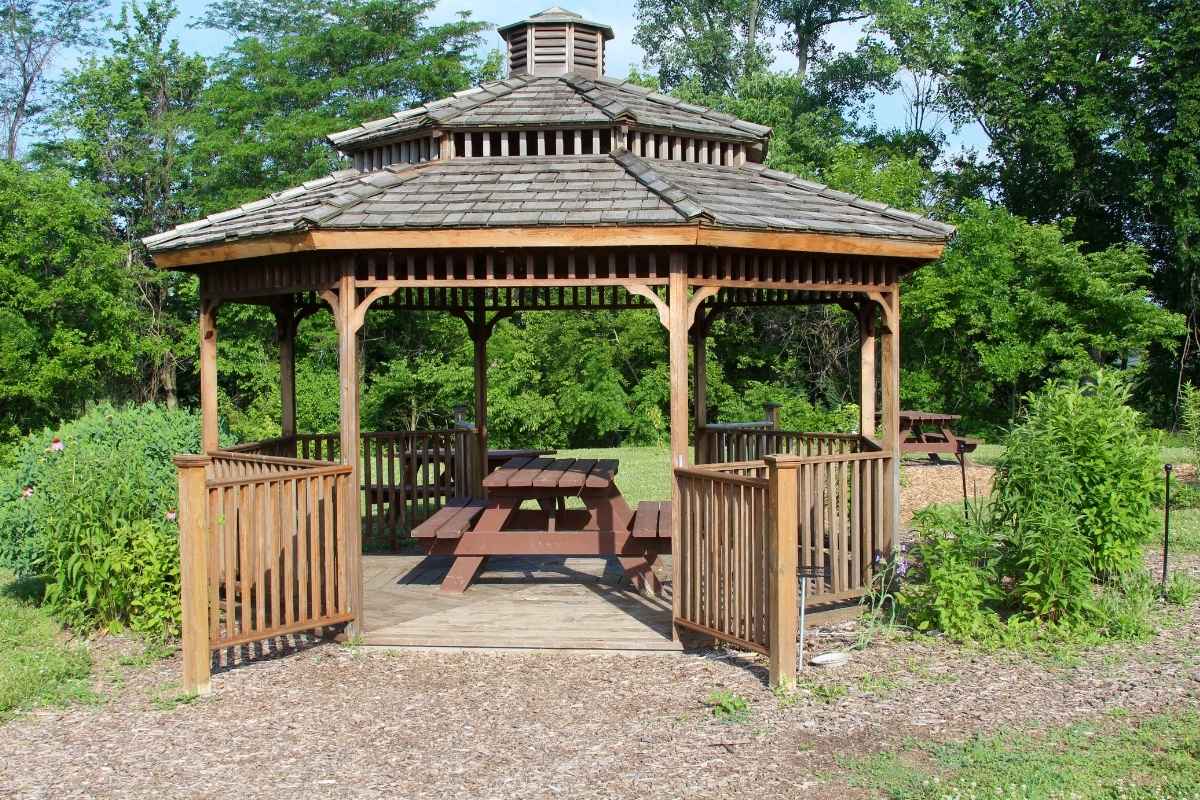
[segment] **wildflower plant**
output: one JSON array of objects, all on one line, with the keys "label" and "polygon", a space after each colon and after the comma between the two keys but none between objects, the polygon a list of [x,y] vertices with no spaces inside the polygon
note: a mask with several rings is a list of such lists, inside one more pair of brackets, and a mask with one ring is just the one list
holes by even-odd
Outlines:
[{"label": "wildflower plant", "polygon": [[179,582],[177,477],[170,458],[174,453],[194,451],[199,447],[199,424],[195,414],[152,406],[117,407],[102,405],[59,429],[30,435],[15,452],[12,466],[0,474],[0,565],[22,575],[44,575],[47,579],[45,602],[57,617],[76,628],[130,628],[154,637],[175,633],[179,616]]}]

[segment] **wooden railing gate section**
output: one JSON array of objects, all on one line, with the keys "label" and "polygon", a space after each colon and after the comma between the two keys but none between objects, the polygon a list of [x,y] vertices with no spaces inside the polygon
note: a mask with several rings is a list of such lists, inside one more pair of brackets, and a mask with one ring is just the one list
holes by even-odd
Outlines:
[{"label": "wooden railing gate section", "polygon": [[353,606],[354,561],[360,557],[360,531],[347,529],[347,509],[358,497],[350,466],[310,460],[218,451],[207,456],[178,456],[183,639],[184,687],[186,691],[209,692],[212,652],[293,633],[345,625],[362,612]]}]

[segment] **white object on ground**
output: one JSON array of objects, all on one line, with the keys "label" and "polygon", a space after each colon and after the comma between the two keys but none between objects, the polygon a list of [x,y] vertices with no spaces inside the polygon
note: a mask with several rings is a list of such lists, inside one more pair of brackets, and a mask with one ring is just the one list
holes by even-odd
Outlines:
[{"label": "white object on ground", "polygon": [[843,665],[849,661],[849,656],[846,652],[838,651],[831,651],[813,656],[809,662],[813,666],[829,667]]}]

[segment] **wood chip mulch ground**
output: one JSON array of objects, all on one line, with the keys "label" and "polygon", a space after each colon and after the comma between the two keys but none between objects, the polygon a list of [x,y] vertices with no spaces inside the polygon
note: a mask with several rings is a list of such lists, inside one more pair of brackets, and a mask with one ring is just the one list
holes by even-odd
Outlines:
[{"label": "wood chip mulch ground", "polygon": [[[848,784],[843,760],[897,747],[910,736],[944,741],[977,733],[1058,725],[1123,709],[1128,720],[1200,706],[1200,604],[1178,612],[1149,643],[1092,650],[1067,663],[966,651],[940,642],[877,638],[836,670],[805,669],[798,693],[781,701],[765,687],[763,660],[732,652],[679,655],[641,655],[399,650],[374,652],[323,642],[284,657],[260,659],[216,675],[212,697],[179,703],[177,657],[145,667],[121,667],[117,659],[137,647],[131,642],[109,638],[92,644],[105,701],[98,705],[34,712],[0,727],[0,795],[22,797],[149,797],[640,798],[794,798],[811,791],[850,797],[870,796]],[[715,720],[704,701],[715,689],[735,693],[750,702],[749,718],[738,724]],[[808,652],[851,648],[861,637],[857,622],[816,631]],[[1175,562],[1200,576],[1200,557],[1186,555]],[[934,479],[910,475],[907,492]]]}]

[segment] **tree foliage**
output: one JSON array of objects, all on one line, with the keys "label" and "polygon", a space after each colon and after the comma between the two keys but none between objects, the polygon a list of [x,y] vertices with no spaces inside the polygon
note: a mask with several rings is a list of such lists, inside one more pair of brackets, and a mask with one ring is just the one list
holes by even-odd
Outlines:
[{"label": "tree foliage", "polygon": [[196,298],[192,277],[156,269],[141,246],[139,238],[184,222],[195,211],[186,204],[190,177],[184,163],[190,146],[189,121],[204,83],[206,67],[203,57],[185,54],[176,40],[168,38],[168,27],[178,14],[171,0],[149,0],[144,7],[132,2],[122,7],[110,40],[110,51],[102,57],[91,56],[67,74],[59,87],[63,101],[50,117],[58,137],[35,148],[35,159],[69,168],[77,178],[100,186],[112,205],[112,228],[129,252],[127,267],[139,299],[138,332],[142,347],[140,399],[176,404],[178,370],[189,361],[194,347],[191,320]]},{"label": "tree foliage", "polygon": [[[890,39],[903,63],[941,78],[941,102],[957,120],[978,122],[990,136],[989,160],[976,164],[1008,211],[1038,223],[1073,219],[1070,236],[1088,252],[1132,242],[1145,248],[1154,271],[1153,287],[1158,301],[1189,316],[1194,344],[1197,324],[1197,234],[1200,230],[1200,78],[1200,21],[1193,3],[1177,0],[1101,0],[1082,4],[1060,0],[881,0],[877,26]],[[1155,348],[1160,371],[1169,373],[1177,347]],[[1194,377],[1200,348],[1192,346],[1184,367]],[[1160,375],[1158,391],[1172,397],[1168,375]]]},{"label": "tree foliage", "polygon": [[56,171],[32,171],[12,162],[0,162],[0,439],[9,439],[24,431],[77,416],[92,399],[121,395],[135,372],[135,357],[142,345],[136,336],[131,288],[121,248],[109,235],[110,210],[95,187],[72,182],[66,174]]},{"label": "tree foliage", "polygon": [[1173,342],[1183,331],[1182,318],[1151,303],[1144,285],[1150,273],[1143,251],[1133,246],[1114,246],[1098,252],[1084,253],[1079,243],[1066,240],[1070,228],[1032,224],[1000,208],[974,203],[956,221],[958,232],[942,260],[915,272],[902,289],[904,312],[902,394],[906,403],[962,413],[975,423],[1003,424],[1016,414],[1019,399],[1050,377],[1076,378],[1088,374],[1098,364],[1127,367],[1152,344]]},{"label": "tree foliage", "polygon": [[325,139],[328,134],[427,100],[445,97],[479,80],[495,77],[497,60],[478,61],[475,54],[487,25],[463,15],[455,22],[430,26],[426,18],[434,3],[430,0],[340,0],[330,3],[307,0],[220,0],[209,7],[202,24],[233,35],[234,43],[211,64],[212,75],[193,117],[194,142],[190,152],[194,184],[194,205],[206,214],[227,209],[330,172],[338,167],[337,156]]}]

